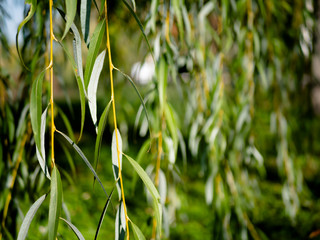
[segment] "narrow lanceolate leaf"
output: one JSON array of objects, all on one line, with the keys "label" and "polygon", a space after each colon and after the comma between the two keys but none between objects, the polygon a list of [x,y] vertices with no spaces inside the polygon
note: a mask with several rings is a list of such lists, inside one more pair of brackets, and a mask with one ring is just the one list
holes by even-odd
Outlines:
[{"label": "narrow lanceolate leaf", "polygon": [[81,28],[85,43],[88,45],[89,43],[89,32],[90,22],[91,4],[91,0],[81,0],[80,9],[80,16]]},{"label": "narrow lanceolate leaf", "polygon": [[159,235],[161,233],[162,215],[162,207],[160,201],[160,196],[158,192],[153,183],[147,174],[137,162],[133,159],[127,155],[124,154],[125,156],[129,161],[129,162],[140,177],[151,194],[153,198],[153,202],[155,213],[156,218],[157,222],[157,229]]},{"label": "narrow lanceolate leaf", "polygon": [[[79,73],[76,63],[72,57],[64,43],[60,42],[58,43],[61,45],[65,52],[71,64],[76,78],[80,96],[81,114],[81,125],[80,134],[78,140],[78,141],[81,139],[83,131],[85,116],[85,95],[84,84],[82,80],[81,81],[81,77],[82,67],[80,72]],[[82,59],[81,61],[81,67],[82,65]],[[73,28],[73,25],[70,27]]]},{"label": "narrow lanceolate leaf", "polygon": [[94,167],[96,171],[98,163],[99,159],[101,146],[102,139],[106,124],[108,114],[112,101],[111,99],[108,104],[105,108],[100,118],[98,128],[98,132],[95,145],[94,163]]},{"label": "narrow lanceolate leaf", "polygon": [[45,70],[40,73],[40,74],[33,83],[32,85],[30,101],[30,112],[31,124],[34,135],[35,142],[38,149],[41,149],[40,138],[41,138],[40,134],[41,130],[41,124],[42,104],[42,84],[45,73]]},{"label": "narrow lanceolate leaf", "polygon": [[45,199],[47,195],[48,194],[44,194],[34,203],[33,204],[28,211],[22,223],[21,227],[19,231],[17,240],[22,240],[26,239],[30,225],[37,211]]},{"label": "narrow lanceolate leaf", "polygon": [[115,240],[124,240],[126,231],[126,225],[125,214],[123,204],[123,202],[121,201],[118,208],[116,216],[115,225]]},{"label": "narrow lanceolate leaf", "polygon": [[[151,46],[147,37],[145,33],[144,28],[140,20],[136,14],[135,11],[135,9],[132,9],[132,8],[128,3],[126,0],[122,0],[122,1],[129,10],[132,15],[135,19],[138,24],[141,31],[146,41],[150,52],[154,60],[153,52]],[[134,6],[135,8],[135,5]]]},{"label": "narrow lanceolate leaf", "polygon": [[97,102],[96,100],[97,90],[100,74],[102,70],[104,60],[106,51],[105,49],[103,52],[99,54],[95,61],[90,79],[88,87],[88,102],[90,111],[92,119],[96,129],[96,133],[98,133],[97,113]]},{"label": "narrow lanceolate leaf", "polygon": [[159,201],[160,201],[160,196],[158,192],[153,183],[147,174],[141,166],[133,159],[129,156],[123,153],[123,154],[129,161],[129,162],[132,166],[136,172],[137,172],[141,179],[144,183],[147,188],[150,192],[153,198]]},{"label": "narrow lanceolate leaf", "polygon": [[138,240],[143,240],[147,239],[145,237],[139,228],[131,221],[132,228],[134,236],[135,239]]},{"label": "narrow lanceolate leaf", "polygon": [[80,34],[75,24],[72,24],[71,27],[72,32],[74,33],[73,48],[74,57],[76,65],[75,69],[77,69],[76,74],[77,75],[79,76],[81,80],[83,85],[83,89],[85,89],[83,71],[82,54],[81,43],[81,39]]},{"label": "narrow lanceolate leaf", "polygon": [[151,130],[150,126],[151,126],[147,110],[145,104],[141,95],[139,91],[131,77],[126,74],[117,68],[115,66],[114,69],[121,73],[123,76],[127,78],[137,94],[140,100],[141,104],[142,105],[145,112],[148,123],[149,129],[150,136],[151,134]]},{"label": "narrow lanceolate leaf", "polygon": [[73,0],[66,0],[66,24],[64,32],[62,39],[63,40],[70,28],[73,23],[76,14],[77,6],[77,1]]},{"label": "narrow lanceolate leaf", "polygon": [[159,64],[158,62],[157,75],[158,84],[159,98],[160,110],[163,114],[164,108],[164,103],[166,99],[166,91],[167,83],[168,71],[168,67],[166,62],[164,58],[161,58]]},{"label": "narrow lanceolate leaf", "polygon": [[60,217],[60,219],[64,221],[66,224],[67,222],[67,224],[75,234],[79,240],[85,240],[85,239],[79,230],[69,221],[65,219]]},{"label": "narrow lanceolate leaf", "polygon": [[86,89],[88,87],[89,81],[94,64],[96,58],[99,51],[103,36],[104,36],[105,30],[106,29],[105,22],[104,20],[101,20],[96,27],[95,31],[94,32],[90,41],[90,44],[88,52],[85,70],[84,80]]},{"label": "narrow lanceolate leaf", "polygon": [[[115,133],[115,131],[113,132],[112,141],[111,152],[112,150],[112,164],[114,176],[115,180],[117,181],[119,177],[119,168],[121,171],[122,167],[122,140],[119,132],[117,129],[118,143],[118,152],[117,149],[117,141]],[[119,197],[119,201],[121,198],[121,189],[119,181],[118,181],[116,186],[117,186],[118,195]],[[119,155],[118,153],[119,150]],[[120,162],[120,167],[119,165]]]},{"label": "narrow lanceolate leaf", "polygon": [[36,147],[36,154],[40,165],[42,170],[47,178],[51,180],[50,175],[48,167],[46,163],[45,146],[45,137],[46,119],[47,112],[48,106],[43,113],[41,117],[41,122],[40,139],[40,143],[41,147],[40,152],[37,146]]},{"label": "narrow lanceolate leaf", "polygon": [[113,194],[114,188],[113,188],[107,200],[102,213],[100,218],[96,232],[95,237],[94,239],[96,240],[98,236],[103,220],[105,215],[108,208],[108,206],[110,202],[112,194]]},{"label": "narrow lanceolate leaf", "polygon": [[55,130],[64,137],[72,146],[78,153],[82,159],[84,161],[99,183],[104,192],[107,197],[108,195],[100,180],[100,179],[96,173],[92,166],[79,147],[66,135],[60,131],[59,130]]},{"label": "narrow lanceolate leaf", "polygon": [[59,219],[61,211],[62,203],[62,186],[61,181],[60,174],[56,166],[53,167],[52,174],[51,184],[50,199],[49,211],[48,232],[48,239],[51,240],[56,240],[57,232],[59,223]]},{"label": "narrow lanceolate leaf", "polygon": [[16,46],[19,58],[25,68],[29,70],[26,66],[22,58],[21,53],[19,49],[19,33],[22,27],[31,19],[34,14],[36,10],[37,4],[37,0],[26,0],[25,3],[25,4],[29,4],[31,5],[28,14],[23,21],[19,24],[16,36]]}]

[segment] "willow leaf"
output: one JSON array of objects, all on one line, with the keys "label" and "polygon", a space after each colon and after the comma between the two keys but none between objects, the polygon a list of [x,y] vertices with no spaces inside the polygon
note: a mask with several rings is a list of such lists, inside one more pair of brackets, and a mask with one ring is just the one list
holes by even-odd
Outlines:
[{"label": "willow leaf", "polygon": [[17,240],[22,240],[26,239],[30,225],[37,211],[45,199],[47,195],[48,194],[44,194],[35,202],[33,204],[28,211],[23,221],[18,234]]},{"label": "willow leaf", "polygon": [[50,199],[49,211],[48,232],[48,239],[51,240],[56,240],[57,232],[59,223],[59,219],[61,211],[62,203],[62,186],[61,181],[60,174],[56,166],[53,167],[52,174],[51,184]]},{"label": "willow leaf", "polygon": [[84,39],[84,40],[88,47],[89,41],[89,32],[90,22],[91,4],[91,0],[81,0],[80,7],[80,16],[81,28]]},{"label": "willow leaf", "polygon": [[22,58],[21,53],[19,49],[19,33],[22,27],[31,19],[34,14],[36,10],[37,4],[37,0],[26,0],[25,3],[25,4],[29,4],[31,5],[27,16],[24,19],[19,25],[18,28],[16,35],[16,46],[19,58],[25,68],[30,71],[28,67],[25,64]]},{"label": "willow leaf", "polygon": [[66,224],[67,222],[67,224],[75,234],[79,240],[85,240],[85,239],[79,230],[69,221],[65,219],[60,217],[60,219],[64,221]]},{"label": "willow leaf", "polygon": [[[121,189],[120,184],[118,180],[119,176],[119,171],[121,171],[122,167],[122,141],[120,133],[117,128],[117,140],[116,138],[115,131],[113,132],[111,149],[112,155],[112,166],[115,180],[118,181],[116,186],[117,186],[118,195],[119,197],[119,201],[121,198]],[[118,146],[118,152],[117,149],[117,144]],[[119,163],[120,161],[120,165],[119,167]],[[118,153],[119,150],[119,155]]]},{"label": "willow leaf", "polygon": [[72,141],[69,137],[60,131],[59,130],[55,130],[64,137],[72,146],[77,152],[93,174],[95,178],[96,178],[104,192],[106,196],[108,196],[106,191],[103,185],[95,171],[90,163],[81,150],[76,144],[76,143]]},{"label": "willow leaf", "polygon": [[63,40],[70,28],[73,23],[76,14],[77,6],[77,1],[73,0],[66,0],[66,24],[64,32],[61,40]]},{"label": "willow leaf", "polygon": [[118,208],[116,216],[115,225],[115,240],[124,240],[126,231],[126,225],[125,214],[123,204],[123,202],[121,201]]},{"label": "willow leaf", "polygon": [[90,79],[88,86],[88,101],[91,117],[93,121],[94,125],[96,129],[96,133],[98,133],[97,114],[97,100],[96,102],[97,91],[100,74],[102,70],[104,60],[106,52],[106,50],[103,51],[103,52],[99,54],[95,61]]},{"label": "willow leaf", "polygon": [[32,85],[30,101],[30,112],[31,124],[34,135],[35,142],[38,149],[41,149],[40,138],[41,138],[40,134],[41,130],[41,124],[42,104],[42,85],[45,73],[45,70],[40,73],[40,74],[33,83]]},{"label": "willow leaf", "polygon": [[[79,75],[79,72],[76,63],[72,57],[64,43],[60,42],[58,43],[61,45],[65,52],[71,64],[76,78],[80,96],[81,114],[81,126],[80,133],[79,137],[77,141],[79,141],[80,140],[82,136],[85,118],[85,97],[86,93],[85,93],[83,81],[81,79],[81,75]],[[71,27],[72,29],[72,26]]]},{"label": "willow leaf", "polygon": [[158,84],[159,98],[160,110],[163,114],[164,111],[164,107],[166,98],[166,92],[168,73],[168,66],[164,58],[161,58],[159,64],[157,68],[157,76]]},{"label": "willow leaf", "polygon": [[89,81],[92,71],[95,60],[99,51],[103,36],[104,36],[105,30],[106,28],[104,19],[98,23],[90,41],[90,44],[88,52],[86,64],[85,69],[85,73],[84,77],[85,87],[86,89],[88,87]]},{"label": "willow leaf", "polygon": [[99,220],[98,226],[96,232],[95,237],[94,239],[96,240],[98,236],[103,220],[105,215],[108,208],[108,206],[110,202],[114,189],[115,188],[113,188],[107,200],[102,213]]},{"label": "willow leaf", "polygon": [[85,89],[84,84],[83,67],[82,58],[81,39],[80,34],[75,24],[71,24],[71,29],[74,35],[73,46],[73,50],[76,66],[75,70],[76,69],[77,69],[76,74],[77,75],[79,76],[82,82],[83,86]]},{"label": "willow leaf", "polygon": [[157,229],[159,235],[161,233],[162,215],[162,207],[160,201],[160,196],[156,188],[151,180],[147,174],[137,162],[126,154],[123,154],[128,160],[131,165],[138,174],[142,180],[152,196],[153,200],[154,207],[156,219],[157,219]]},{"label": "willow leaf", "polygon": [[148,123],[149,130],[150,136],[151,134],[151,129],[150,127],[151,125],[148,113],[146,108],[145,103],[139,91],[131,77],[120,70],[118,68],[114,67],[114,69],[121,73],[123,76],[127,78],[137,94],[140,100],[142,107],[143,105],[144,112],[145,112]]},{"label": "willow leaf", "polygon": [[45,146],[45,137],[46,119],[47,112],[48,106],[43,113],[41,117],[41,123],[40,138],[40,142],[41,148],[39,152],[39,149],[36,145],[36,152],[37,158],[39,162],[41,168],[45,175],[48,179],[51,179],[48,167],[46,163]]},{"label": "willow leaf", "polygon": [[100,118],[98,128],[98,132],[95,145],[94,163],[95,171],[97,168],[98,163],[99,159],[101,146],[102,139],[106,124],[107,120],[108,113],[111,105],[111,99],[108,104],[105,108]]},{"label": "willow leaf", "polygon": [[133,159],[129,156],[123,153],[124,156],[128,159],[130,164],[131,164],[134,169],[138,174],[142,180],[154,199],[159,201],[160,200],[160,196],[157,190],[151,180],[147,174],[139,164]]},{"label": "willow leaf", "polygon": [[145,33],[144,28],[140,20],[136,14],[134,8],[133,10],[131,6],[130,6],[126,0],[122,0],[122,1],[129,10],[132,15],[135,19],[137,23],[138,24],[142,34],[143,34],[144,37],[146,41],[150,52],[153,58],[154,61],[154,59],[153,52],[151,46],[147,37]]},{"label": "willow leaf", "polygon": [[131,221],[132,228],[134,236],[135,239],[138,240],[143,240],[147,239],[145,237],[139,228]]}]

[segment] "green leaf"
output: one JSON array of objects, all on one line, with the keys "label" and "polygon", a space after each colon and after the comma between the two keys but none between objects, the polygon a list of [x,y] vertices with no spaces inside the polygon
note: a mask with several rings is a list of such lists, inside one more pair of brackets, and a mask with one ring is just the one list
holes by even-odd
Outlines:
[{"label": "green leaf", "polygon": [[81,0],[80,9],[80,16],[81,28],[85,43],[86,43],[87,47],[89,43],[89,34],[90,22],[91,4],[91,0]]},{"label": "green leaf", "polygon": [[90,44],[88,52],[85,70],[84,80],[85,84],[85,88],[87,88],[89,83],[89,80],[91,75],[95,60],[99,51],[100,47],[106,28],[104,19],[103,19],[98,23],[90,41]]},{"label": "green leaf", "polygon": [[17,240],[22,240],[26,239],[30,225],[37,211],[45,199],[47,195],[48,194],[44,194],[35,202],[33,204],[28,211],[23,221],[18,234]]},{"label": "green leaf", "polygon": [[98,128],[98,132],[95,145],[94,163],[95,171],[97,168],[98,163],[99,159],[101,146],[102,139],[106,124],[108,114],[112,101],[111,99],[108,104],[105,108],[100,118]]},{"label": "green leaf", "polygon": [[[81,75],[78,75],[82,73],[82,67],[79,73],[78,69],[76,63],[72,57],[64,43],[60,42],[58,43],[61,45],[65,52],[72,66],[79,90],[80,97],[81,113],[81,126],[80,133],[79,137],[77,141],[79,141],[80,140],[82,136],[85,118],[85,95],[84,84],[82,80],[81,79]],[[82,59],[81,61],[81,67],[82,65]],[[70,27],[73,29],[73,26]]]},{"label": "green leaf", "polygon": [[76,76],[79,76],[82,82],[83,86],[84,89],[85,87],[84,82],[82,57],[81,39],[80,34],[75,24],[72,24],[71,27],[72,32],[74,33],[73,48],[74,57],[76,65],[77,66],[73,68],[76,69]]},{"label": "green leaf", "polygon": [[72,223],[65,219],[60,217],[60,220],[63,220],[66,224],[67,222],[67,224],[75,234],[79,240],[85,240],[85,239],[81,233]]},{"label": "green leaf", "polygon": [[99,80],[100,74],[102,70],[103,65],[106,52],[106,50],[103,51],[103,52],[99,54],[95,61],[90,79],[88,86],[88,101],[91,117],[93,121],[96,131],[97,134],[98,132],[97,113],[97,103],[96,99],[97,95],[97,91]]},{"label": "green leaf", "polygon": [[131,221],[130,221],[131,223],[134,236],[135,239],[138,240],[143,240],[147,239],[145,237],[139,228]]},{"label": "green leaf", "polygon": [[164,103],[166,100],[166,92],[168,73],[168,66],[164,58],[162,57],[158,63],[157,71],[157,75],[158,85],[159,96],[160,112],[163,113],[164,111]]},{"label": "green leaf", "polygon": [[180,0],[173,0],[172,3],[174,12],[175,12],[176,17],[178,24],[179,34],[180,40],[182,43],[185,39],[184,38],[184,34],[183,23],[182,14],[181,10],[184,5],[185,4],[182,4]]},{"label": "green leaf", "polygon": [[[121,171],[122,167],[122,141],[120,133],[117,128],[117,135],[118,137],[116,139],[115,131],[113,132],[112,139],[111,151],[112,153],[112,167],[114,175],[114,177],[117,182],[117,192],[118,190],[119,201],[121,198],[121,189],[120,184],[118,180],[119,176],[119,168]],[[117,152],[117,147],[119,148]],[[117,145],[117,140],[118,142],[118,146]],[[119,167],[119,163],[120,161],[120,165]],[[118,152],[119,151],[119,154],[118,156]]]},{"label": "green leaf", "polygon": [[130,164],[131,164],[134,169],[138,174],[144,183],[147,188],[150,192],[153,198],[157,200],[160,200],[160,196],[157,190],[151,180],[147,174],[137,162],[129,156],[123,153],[124,156],[128,159]]},{"label": "green leaf", "polygon": [[41,168],[45,175],[48,179],[51,179],[48,167],[46,163],[45,146],[45,137],[46,119],[47,112],[48,106],[44,111],[41,117],[41,119],[40,142],[41,148],[39,152],[39,149],[36,145],[36,152],[37,158],[39,162]]},{"label": "green leaf", "polygon": [[158,235],[157,239],[161,239],[162,220],[162,206],[160,202],[158,200],[154,199],[153,200],[153,207],[155,211],[155,216],[157,223],[157,237]]},{"label": "green leaf", "polygon": [[95,237],[94,239],[96,240],[98,236],[103,220],[107,210],[109,204],[114,190],[114,188],[113,188],[110,194],[109,195],[109,196],[104,207],[103,211],[99,220],[98,226],[96,232]]},{"label": "green leaf", "polygon": [[23,65],[28,71],[29,69],[25,64],[22,58],[21,53],[19,49],[19,40],[18,42],[19,33],[22,27],[31,19],[34,14],[36,10],[37,4],[37,0],[26,0],[25,3],[25,4],[29,4],[31,5],[29,10],[28,14],[23,21],[19,24],[16,36],[16,46],[19,58]]},{"label": "green leaf", "polygon": [[31,124],[34,135],[35,142],[38,149],[41,149],[40,138],[41,138],[40,134],[41,128],[41,124],[42,104],[42,84],[46,69],[40,73],[40,74],[34,82],[33,82],[31,91],[30,104],[30,112]]},{"label": "green leaf", "polygon": [[[147,37],[145,33],[144,28],[141,22],[136,14],[134,8],[133,10],[131,6],[130,6],[126,0],[122,0],[122,1],[129,10],[132,15],[135,19],[138,24],[141,31],[147,43],[148,47],[154,61],[154,59],[153,52],[151,46]],[[134,6],[135,8],[135,5]]]},{"label": "green leaf", "polygon": [[151,134],[151,127],[150,127],[151,125],[149,117],[145,104],[141,95],[138,89],[134,83],[134,82],[131,77],[126,74],[117,68],[115,67],[113,68],[122,74],[122,75],[128,79],[138,96],[143,107],[144,111],[145,112],[148,123],[149,130],[150,136]]},{"label": "green leaf", "polygon": [[115,223],[115,240],[124,240],[126,232],[126,223],[125,214],[124,210],[123,203],[121,200],[117,211]]},{"label": "green leaf", "polygon": [[162,207],[160,201],[160,196],[157,190],[151,180],[147,174],[135,160],[128,156],[129,155],[124,154],[124,155],[129,161],[129,162],[140,177],[149,191],[153,198],[153,202],[154,206],[155,214],[157,221],[157,233],[161,235],[162,214]]},{"label": "green leaf", "polygon": [[66,0],[66,24],[65,28],[61,41],[63,40],[70,28],[73,23],[76,14],[77,6],[77,1],[75,0]]},{"label": "green leaf", "polygon": [[60,131],[59,130],[55,130],[64,137],[72,146],[78,153],[82,159],[86,164],[97,180],[98,181],[106,196],[108,196],[108,195],[100,180],[100,179],[93,168],[90,163],[81,150],[69,137]]},{"label": "green leaf", "polygon": [[[144,142],[144,143],[140,149],[136,158],[136,162],[140,165],[141,165],[143,159],[145,159],[145,155],[146,155],[150,146],[150,144],[151,140],[149,138],[148,140]],[[132,182],[131,180],[132,186],[132,194],[134,194],[135,184],[136,186],[137,177],[138,177],[136,172],[134,172],[133,175]]]},{"label": "green leaf", "polygon": [[56,240],[57,232],[59,223],[59,219],[61,211],[62,203],[62,186],[61,181],[60,174],[56,166],[54,166],[52,172],[51,186],[50,197],[49,213],[48,230],[48,239],[51,240]]}]

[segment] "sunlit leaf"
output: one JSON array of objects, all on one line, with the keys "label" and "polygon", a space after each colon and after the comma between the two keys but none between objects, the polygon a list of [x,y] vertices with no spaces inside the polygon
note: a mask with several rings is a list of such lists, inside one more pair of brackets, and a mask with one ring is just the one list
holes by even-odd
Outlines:
[{"label": "sunlit leaf", "polygon": [[157,72],[158,88],[159,94],[159,98],[160,110],[163,114],[164,110],[164,103],[166,99],[167,77],[168,79],[168,66],[164,58],[161,58],[158,63]]},{"label": "sunlit leaf", "polygon": [[64,137],[72,146],[77,152],[93,174],[95,178],[96,178],[104,192],[106,196],[108,196],[106,191],[100,179],[93,168],[90,163],[81,150],[69,137],[60,131],[59,130],[55,130]]},{"label": "sunlit leaf", "polygon": [[26,239],[30,225],[37,211],[45,199],[47,195],[48,194],[44,194],[34,203],[33,204],[28,211],[23,221],[18,234],[17,240],[22,240]]},{"label": "sunlit leaf", "polygon": [[129,162],[140,177],[151,194],[153,198],[153,202],[155,213],[155,214],[157,221],[157,229],[158,234],[161,234],[162,214],[162,207],[160,201],[160,196],[158,192],[153,183],[147,174],[135,160],[128,156],[129,155],[124,154],[124,155],[128,160]]},{"label": "sunlit leaf", "polygon": [[96,59],[94,64],[88,87],[88,102],[91,115],[94,125],[96,129],[96,133],[98,133],[97,113],[97,100],[96,102],[98,84],[100,75],[103,65],[106,52],[106,50],[104,50]]},{"label": "sunlit leaf", "polygon": [[48,106],[44,111],[41,117],[41,119],[40,142],[41,147],[40,152],[37,146],[36,147],[36,154],[40,165],[42,170],[47,178],[51,180],[49,170],[46,162],[45,147],[45,136],[46,122],[46,118]]},{"label": "sunlit leaf", "polygon": [[118,208],[116,216],[115,225],[115,240],[124,240],[126,232],[126,225],[125,214],[123,204],[123,202],[121,201]]},{"label": "sunlit leaf", "polygon": [[103,220],[105,215],[108,208],[108,206],[110,202],[114,189],[115,188],[113,188],[107,200],[102,213],[100,217],[96,232],[95,237],[94,239],[96,240],[98,236]]},{"label": "sunlit leaf", "polygon": [[[117,129],[117,138],[114,130],[112,137],[111,153],[112,151],[112,167],[114,175],[115,180],[118,181],[117,184],[117,188],[119,199],[120,201],[121,197],[121,189],[120,184],[118,180],[119,176],[119,168],[121,172],[122,166],[122,141],[121,136],[119,131]],[[120,162],[120,167],[119,165]]]},{"label": "sunlit leaf", "polygon": [[91,39],[86,62],[84,80],[86,89],[88,87],[89,81],[91,75],[95,60],[99,51],[103,36],[106,28],[104,19],[102,19],[98,24],[93,34]]},{"label": "sunlit leaf", "polygon": [[81,0],[80,9],[80,16],[81,28],[85,43],[88,45],[89,43],[89,34],[90,22],[91,4],[91,0]]},{"label": "sunlit leaf", "polygon": [[67,0],[65,1],[66,5],[66,24],[65,29],[63,34],[62,39],[63,40],[70,28],[73,23],[76,14],[77,6],[77,1],[75,0]]},{"label": "sunlit leaf", "polygon": [[26,0],[25,3],[25,4],[29,4],[31,5],[27,16],[25,18],[19,25],[18,28],[16,35],[16,46],[19,58],[25,68],[29,70],[25,64],[22,58],[21,53],[19,47],[19,33],[22,27],[31,19],[35,12],[37,7],[37,0]]},{"label": "sunlit leaf", "polygon": [[131,221],[130,221],[132,226],[132,230],[134,234],[135,239],[138,240],[143,240],[147,239],[145,237],[139,228]]},{"label": "sunlit leaf", "polygon": [[66,224],[67,222],[67,224],[75,234],[79,240],[85,240],[85,239],[79,230],[69,221],[61,217],[59,218],[64,221]]},{"label": "sunlit leaf", "polygon": [[62,203],[62,185],[61,181],[60,174],[56,166],[54,166],[52,172],[51,186],[50,197],[49,213],[48,230],[48,239],[51,240],[56,240],[57,232],[59,223],[59,219],[61,211]]}]

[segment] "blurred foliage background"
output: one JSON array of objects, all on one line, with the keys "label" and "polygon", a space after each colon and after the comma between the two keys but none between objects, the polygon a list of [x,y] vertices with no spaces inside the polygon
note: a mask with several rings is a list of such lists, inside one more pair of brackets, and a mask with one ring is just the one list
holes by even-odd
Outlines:
[{"label": "blurred foliage background", "polygon": [[[143,95],[150,119],[149,127],[137,95],[121,74],[115,73],[115,88],[117,100],[117,115],[124,148],[150,174],[159,190],[163,207],[163,239],[320,239],[319,165],[320,143],[320,17],[320,5],[318,1],[306,0],[215,0],[209,1],[169,0],[136,1],[136,14],[140,19],[152,48],[153,57],[134,18],[122,1],[109,1],[110,39],[114,65],[132,77]],[[32,80],[45,66],[48,37],[48,3],[39,0],[35,15],[21,31],[20,48],[22,57],[31,71],[27,71],[20,62],[14,42],[8,41],[8,30],[4,20],[12,16],[5,0],[0,0],[0,9],[0,220],[3,239],[15,239],[24,216],[32,203],[50,188],[37,162],[28,109]],[[72,148],[67,147],[62,139],[57,137],[56,161],[61,170],[64,192],[64,215],[74,223],[87,239],[93,238],[105,200],[99,188],[93,186],[92,176]],[[55,78],[56,126],[77,138],[80,127],[80,102],[72,67],[59,44],[54,44]],[[152,236],[152,208],[146,202],[147,195],[128,164],[124,162],[123,170],[125,191],[130,215],[149,240]],[[111,189],[114,181],[110,165],[111,151],[112,115],[108,119],[107,131],[104,135],[98,172],[106,187]],[[38,212],[27,239],[45,239],[47,235],[47,219],[48,205],[44,204]],[[89,160],[93,159],[95,130],[87,110],[83,139],[78,143]],[[98,90],[98,116],[110,100],[108,64],[104,64]],[[114,220],[117,198],[113,197],[113,204],[108,211],[100,233],[100,239],[114,238]],[[64,23],[58,11],[54,11],[54,31],[56,36],[62,37]],[[73,239],[72,233],[66,225],[60,224],[58,239]],[[92,2],[90,29],[91,35],[97,23],[99,13]],[[54,7],[64,9],[64,1],[55,0]],[[72,35],[68,33],[65,42],[72,49]],[[25,17],[30,7],[26,4],[23,13]],[[87,51],[83,41],[84,57]],[[80,20],[77,14],[75,24]],[[17,0],[15,4],[24,4]]]}]

